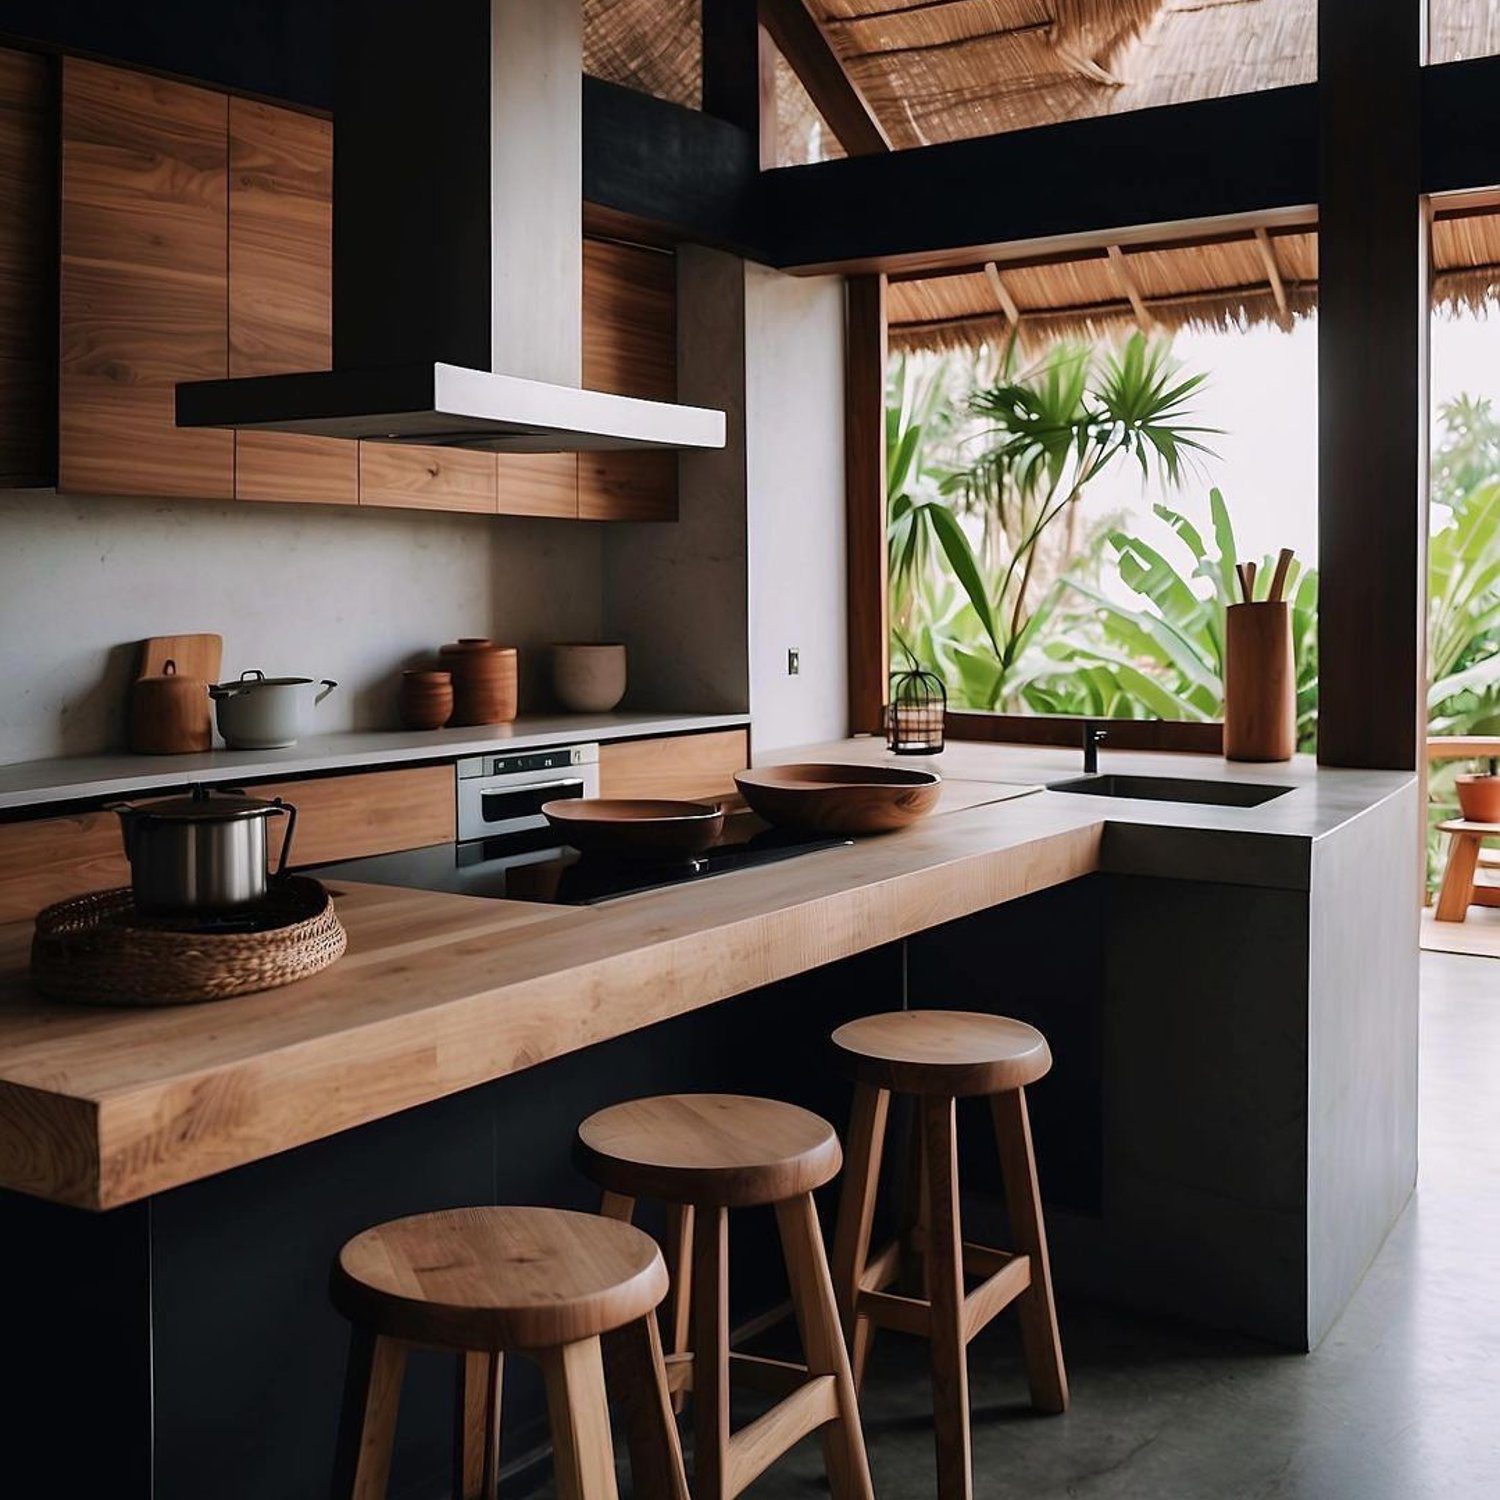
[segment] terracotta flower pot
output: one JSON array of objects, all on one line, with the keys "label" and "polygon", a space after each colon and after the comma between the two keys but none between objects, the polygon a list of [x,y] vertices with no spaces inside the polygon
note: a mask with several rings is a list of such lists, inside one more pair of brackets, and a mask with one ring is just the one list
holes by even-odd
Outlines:
[{"label": "terracotta flower pot", "polygon": [[1500,824],[1500,775],[1484,774],[1467,774],[1456,777],[1459,803],[1463,818],[1472,822]]}]

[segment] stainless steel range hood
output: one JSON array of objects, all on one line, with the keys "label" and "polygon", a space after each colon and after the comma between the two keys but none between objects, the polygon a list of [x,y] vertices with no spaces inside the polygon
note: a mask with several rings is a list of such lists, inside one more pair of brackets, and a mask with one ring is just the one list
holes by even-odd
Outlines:
[{"label": "stainless steel range hood", "polygon": [[339,0],[337,49],[333,269],[333,365],[331,371],[185,383],[177,387],[177,425],[266,430],[518,452],[723,447],[723,412],[582,390],[581,0]]}]

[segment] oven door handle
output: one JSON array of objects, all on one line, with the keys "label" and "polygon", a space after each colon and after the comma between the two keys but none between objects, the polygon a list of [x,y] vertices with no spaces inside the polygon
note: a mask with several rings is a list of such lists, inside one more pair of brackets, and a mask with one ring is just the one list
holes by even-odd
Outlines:
[{"label": "oven door handle", "polygon": [[515,786],[503,782],[477,787],[478,801],[481,817],[486,826],[507,823],[519,818],[538,816],[543,804],[552,800],[568,800],[582,798],[586,790],[582,777],[568,777]]}]

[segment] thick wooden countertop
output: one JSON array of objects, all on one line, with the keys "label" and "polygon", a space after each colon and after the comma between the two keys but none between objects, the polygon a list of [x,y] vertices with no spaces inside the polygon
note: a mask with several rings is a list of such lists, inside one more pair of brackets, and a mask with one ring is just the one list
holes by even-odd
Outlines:
[{"label": "thick wooden countertop", "polygon": [[[1014,783],[1038,780],[1035,762],[977,746],[964,765],[949,764],[944,804],[934,816],[911,829],[791,861],[583,908],[553,907],[371,886],[333,886],[349,936],[348,954],[332,969],[286,988],[214,1004],[154,1010],[93,1010],[43,1001],[26,979],[30,923],[0,927],[0,1185],[84,1208],[109,1209],[402,1110],[1097,870],[1106,829],[1119,821],[1213,836],[1215,826],[1310,839],[1411,780],[1397,775],[1298,771],[1304,828],[1285,812],[1151,807],[1049,793],[1010,799]],[[832,749],[873,757],[875,747],[852,743]],[[1222,774],[1222,762],[1199,762],[1197,775]]]}]

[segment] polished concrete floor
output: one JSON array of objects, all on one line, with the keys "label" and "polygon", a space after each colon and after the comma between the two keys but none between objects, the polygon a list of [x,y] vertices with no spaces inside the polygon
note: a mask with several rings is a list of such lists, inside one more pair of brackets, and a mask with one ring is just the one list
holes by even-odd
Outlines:
[{"label": "polished concrete floor", "polygon": [[[1028,1412],[1014,1331],[1002,1319],[970,1349],[977,1496],[1165,1500],[1231,1497],[1264,1500],[1455,1500],[1500,1496],[1500,961],[1429,952],[1423,956],[1420,1179],[1418,1192],[1330,1337],[1311,1355],[1288,1355],[1250,1343],[1069,1303],[1060,1309],[1074,1397],[1069,1415],[1043,1419]],[[883,1335],[865,1394],[866,1430],[877,1494],[892,1500],[921,1500],[935,1494],[923,1345]],[[817,1446],[807,1444],[750,1492],[767,1500],[816,1495],[821,1485]]]},{"label": "polished concrete floor", "polygon": [[[1422,956],[1422,1161],[1418,1192],[1335,1330],[1313,1355],[1285,1355],[1247,1342],[1065,1303],[1064,1342],[1073,1381],[1073,1410],[1059,1419],[1030,1415],[1014,1332],[1003,1319],[971,1347],[975,1490],[979,1497],[1107,1497],[1111,1500],[1242,1497],[1270,1500],[1456,1500],[1500,1496],[1500,962],[1435,953]],[[877,1495],[893,1500],[921,1500],[935,1494],[923,1346],[882,1334],[865,1394],[865,1428]],[[809,1442],[750,1491],[754,1497],[803,1497],[820,1493],[817,1447]]]},{"label": "polished concrete floor", "polygon": [[[1320,1348],[1310,1355],[1290,1355],[1244,1340],[1064,1301],[1060,1310],[1074,1398],[1071,1412],[1063,1417],[1036,1417],[1028,1409],[1014,1326],[1003,1317],[970,1348],[976,1496],[1058,1500],[1455,1500],[1500,1496],[1500,960],[1426,952],[1423,957],[1420,1188],[1342,1318]],[[876,1493],[883,1500],[928,1500],[935,1492],[924,1344],[882,1334],[862,1402]],[[817,1441],[809,1440],[750,1489],[753,1500],[800,1500],[826,1493]]]}]

